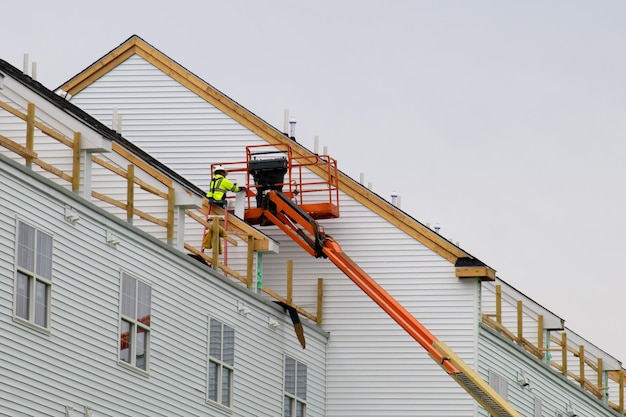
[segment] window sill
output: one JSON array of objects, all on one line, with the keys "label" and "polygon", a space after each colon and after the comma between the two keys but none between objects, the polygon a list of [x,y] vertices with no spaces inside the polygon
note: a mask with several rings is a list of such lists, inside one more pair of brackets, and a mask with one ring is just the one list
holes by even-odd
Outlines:
[{"label": "window sill", "polygon": [[223,405],[212,400],[208,399],[206,399],[206,404],[211,407],[220,412],[226,413],[226,414],[230,415],[233,413],[233,409],[229,407]]},{"label": "window sill", "polygon": [[149,377],[149,372],[140,368],[134,366],[126,362],[119,360],[117,362],[118,366],[119,366],[124,369],[132,372],[138,375],[144,376],[145,378]]},{"label": "window sill", "polygon": [[30,329],[38,332],[39,333],[46,335],[50,335],[51,333],[51,329],[49,328],[42,327],[30,321],[24,319],[18,316],[13,316],[13,321]]}]

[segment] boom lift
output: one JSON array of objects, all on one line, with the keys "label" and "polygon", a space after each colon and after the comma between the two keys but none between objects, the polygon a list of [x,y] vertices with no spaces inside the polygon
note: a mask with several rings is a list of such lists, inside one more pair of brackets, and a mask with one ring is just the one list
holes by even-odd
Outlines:
[{"label": "boom lift", "polygon": [[[333,263],[424,348],[431,357],[464,389],[494,417],[523,417],[443,342],[439,340],[423,325],[347,255],[333,238],[325,233],[317,219],[338,217],[338,188],[336,162],[327,156],[312,156],[300,161],[292,157],[290,148],[283,150],[258,151],[258,147],[248,147],[246,164],[248,189],[255,190],[257,207],[246,209],[245,217],[246,221],[263,225],[275,225],[312,256],[329,259]],[[330,201],[304,204],[301,196],[308,192],[330,196]],[[309,171],[324,169],[328,178],[326,190],[318,180],[306,181],[307,176],[313,178]],[[279,157],[262,158],[276,153],[281,153]],[[254,178],[254,185],[250,181],[249,174]],[[284,181],[284,175],[288,175],[288,182]]]}]

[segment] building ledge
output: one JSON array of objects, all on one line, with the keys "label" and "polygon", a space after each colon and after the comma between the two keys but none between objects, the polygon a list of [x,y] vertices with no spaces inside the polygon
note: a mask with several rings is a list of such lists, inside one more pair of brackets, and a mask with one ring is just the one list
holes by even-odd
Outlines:
[{"label": "building ledge", "polygon": [[483,281],[494,281],[496,277],[496,271],[479,260],[475,258],[470,258],[466,257],[464,258],[459,258],[455,264],[455,275],[459,278],[479,278]]}]

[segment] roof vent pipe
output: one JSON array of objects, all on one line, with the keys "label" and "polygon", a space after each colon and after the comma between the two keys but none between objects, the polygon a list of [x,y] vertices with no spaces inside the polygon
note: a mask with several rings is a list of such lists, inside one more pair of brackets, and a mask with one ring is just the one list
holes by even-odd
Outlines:
[{"label": "roof vent pipe", "polygon": [[314,154],[318,155],[319,145],[319,136],[315,135],[317,136],[314,136]]},{"label": "roof vent pipe", "polygon": [[32,76],[31,76],[33,80],[37,80],[37,64],[38,63],[34,62],[32,64]]},{"label": "roof vent pipe", "polygon": [[360,178],[359,182],[362,186],[364,183],[364,173],[360,173]]},{"label": "roof vent pipe", "polygon": [[24,54],[23,59],[23,73],[26,75],[28,75],[29,63],[29,56],[28,54]]},{"label": "roof vent pipe", "polygon": [[395,207],[397,207],[398,193],[397,195],[396,191],[392,191],[391,196],[391,204]]},{"label": "roof vent pipe", "polygon": [[293,140],[295,140],[295,127],[297,122],[295,118],[290,118],[289,121],[290,129],[290,133],[289,137]]}]

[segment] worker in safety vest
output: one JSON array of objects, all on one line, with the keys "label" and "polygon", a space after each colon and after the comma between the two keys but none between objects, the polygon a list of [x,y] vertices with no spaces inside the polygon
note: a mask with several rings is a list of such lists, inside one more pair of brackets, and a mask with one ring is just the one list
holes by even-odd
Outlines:
[{"label": "worker in safety vest", "polygon": [[211,204],[215,204],[223,208],[226,207],[226,192],[231,191],[237,193],[245,190],[245,187],[240,187],[235,184],[226,178],[228,172],[221,166],[216,166],[213,171],[214,175],[210,185],[210,189],[206,196]]}]

